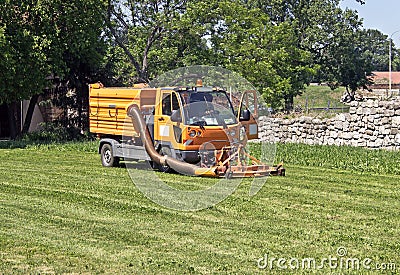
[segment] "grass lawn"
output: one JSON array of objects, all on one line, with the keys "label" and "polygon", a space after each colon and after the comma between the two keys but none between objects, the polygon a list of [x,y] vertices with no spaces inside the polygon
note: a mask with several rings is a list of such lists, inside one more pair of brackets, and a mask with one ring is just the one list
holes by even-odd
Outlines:
[{"label": "grass lawn", "polygon": [[[307,101],[308,103],[308,108],[327,108],[329,103],[331,108],[349,108],[345,104],[341,103],[340,100],[346,88],[342,87],[338,88],[332,91],[328,86],[308,86],[305,92],[301,95],[294,98],[294,106],[299,106],[306,112]],[[316,111],[310,110],[311,113],[320,112],[322,111]],[[337,112],[342,112],[338,110]]]},{"label": "grass lawn", "polygon": [[[278,158],[286,160],[287,176],[270,178],[256,196],[248,197],[250,181],[243,182],[234,194],[216,206],[197,212],[180,212],[163,208],[150,201],[139,192],[124,168],[105,169],[101,166],[95,143],[27,147],[23,149],[0,149],[0,273],[122,273],[135,274],[160,273],[164,274],[255,273],[314,273],[375,274],[380,264],[394,263],[400,271],[400,154],[343,147],[292,145],[278,145]],[[362,269],[330,268],[326,262],[323,269],[301,269],[301,262],[305,258],[315,258],[318,267],[323,258],[338,257],[337,250],[341,247],[346,248],[347,253],[343,258],[371,259],[370,270]],[[299,269],[280,270],[274,261],[272,270],[258,268],[257,260],[265,256],[276,258],[294,259],[300,260]],[[213,179],[194,178],[171,174],[159,174],[165,179],[178,185],[190,184],[198,189],[213,184]],[[382,274],[396,273],[392,265],[386,265],[386,269]],[[143,177],[152,172],[143,169]]]}]

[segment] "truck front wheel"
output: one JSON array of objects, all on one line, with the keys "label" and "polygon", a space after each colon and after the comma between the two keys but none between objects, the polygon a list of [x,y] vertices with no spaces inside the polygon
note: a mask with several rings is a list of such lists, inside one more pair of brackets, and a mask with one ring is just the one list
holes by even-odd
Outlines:
[{"label": "truck front wheel", "polygon": [[103,166],[106,167],[117,167],[119,164],[119,159],[118,157],[114,157],[113,154],[112,146],[110,144],[106,143],[104,144],[103,144],[100,151],[101,157],[101,161]]},{"label": "truck front wheel", "polygon": [[[174,171],[167,165],[161,165],[154,162],[152,162],[152,164],[153,168],[158,170],[161,172],[168,173]],[[171,157],[172,153],[170,148],[166,146],[162,146],[159,151],[159,154],[163,156],[167,156]]]}]

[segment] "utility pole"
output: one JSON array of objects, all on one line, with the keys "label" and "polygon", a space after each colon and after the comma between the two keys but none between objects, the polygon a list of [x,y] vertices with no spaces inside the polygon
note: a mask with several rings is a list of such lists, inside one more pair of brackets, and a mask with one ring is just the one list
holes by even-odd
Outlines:
[{"label": "utility pole", "polygon": [[392,40],[393,35],[399,32],[400,32],[400,30],[396,30],[398,31],[393,32],[390,37],[389,42],[389,93],[391,97],[392,95]]}]

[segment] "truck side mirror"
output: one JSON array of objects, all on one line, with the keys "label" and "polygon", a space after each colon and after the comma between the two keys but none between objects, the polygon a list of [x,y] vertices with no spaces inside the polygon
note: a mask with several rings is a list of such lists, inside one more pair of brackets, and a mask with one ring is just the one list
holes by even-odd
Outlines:
[{"label": "truck side mirror", "polygon": [[250,115],[251,117],[250,111],[248,109],[244,109],[246,110],[243,110],[239,119],[241,121],[249,121],[250,119]]}]

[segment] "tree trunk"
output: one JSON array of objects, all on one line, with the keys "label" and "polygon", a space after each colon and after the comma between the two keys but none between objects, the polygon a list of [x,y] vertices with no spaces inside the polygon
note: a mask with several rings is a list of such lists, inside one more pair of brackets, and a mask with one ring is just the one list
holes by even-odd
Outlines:
[{"label": "tree trunk", "polygon": [[348,86],[346,86],[346,95],[342,97],[341,101],[347,103],[348,103],[355,100],[355,91],[351,90],[350,90]]},{"label": "tree trunk", "polygon": [[16,102],[9,103],[7,107],[8,113],[10,136],[11,139],[14,140],[17,138],[18,134],[17,126],[16,113]]},{"label": "tree trunk", "polygon": [[81,131],[82,129],[82,100],[83,102],[82,93],[82,87],[79,77],[76,81],[76,88],[75,86],[76,91],[76,95],[77,99],[76,103],[77,111],[77,125],[76,125]]},{"label": "tree trunk", "polygon": [[285,111],[288,113],[293,110],[294,100],[293,95],[285,95],[284,99],[285,101]]},{"label": "tree trunk", "polygon": [[89,99],[88,101],[89,96],[89,92],[88,85],[82,85],[82,89],[81,93],[82,97],[82,119],[82,126],[81,130],[85,131],[84,132],[89,130],[89,113],[88,115],[89,109]]},{"label": "tree trunk", "polygon": [[31,97],[25,119],[21,133],[21,135],[22,135],[26,134],[29,130],[31,123],[35,107],[39,97],[39,94],[36,94]]}]

